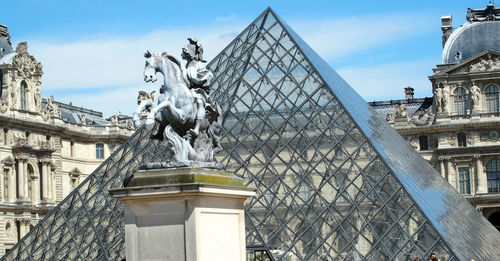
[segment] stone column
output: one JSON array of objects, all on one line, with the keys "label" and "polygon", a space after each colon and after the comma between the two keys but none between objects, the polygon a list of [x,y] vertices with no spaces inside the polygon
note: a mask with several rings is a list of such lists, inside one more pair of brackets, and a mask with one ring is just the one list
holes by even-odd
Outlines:
[{"label": "stone column", "polygon": [[29,199],[28,198],[29,195],[28,190],[28,174],[29,176],[27,165],[27,159],[25,159],[23,160],[23,164],[24,182],[24,200],[31,200]]},{"label": "stone column", "polygon": [[477,193],[486,193],[488,192],[487,177],[486,171],[485,171],[482,159],[484,158],[478,157],[476,161],[477,177]]},{"label": "stone column", "polygon": [[17,184],[18,196],[18,200],[20,200],[24,199],[24,172],[23,159],[19,158],[17,160]]},{"label": "stone column", "polygon": [[51,202],[55,202],[56,198],[55,183],[55,172],[49,164],[48,168],[50,180],[49,179],[50,187],[50,193],[49,195]]},{"label": "stone column", "polygon": [[452,161],[450,157],[448,157],[447,160],[447,179],[450,184],[456,189],[457,189],[456,179],[456,175],[454,175],[453,170]]},{"label": "stone column", "polygon": [[47,164],[49,164],[45,161],[41,161],[42,170],[41,171],[42,192],[42,200],[44,201],[48,200],[48,179],[47,174],[48,176],[47,168]]},{"label": "stone column", "polygon": [[446,175],[445,164],[444,166],[444,161],[443,157],[439,157],[439,161],[440,171],[441,176],[446,180],[447,179]]},{"label": "stone column", "polygon": [[153,169],[139,171],[124,188],[110,190],[111,195],[125,202],[125,227],[126,257],[127,261],[146,260],[246,260],[245,232],[243,203],[246,198],[255,194],[254,190],[243,187],[243,180],[230,173],[218,170],[184,167],[183,168]]}]

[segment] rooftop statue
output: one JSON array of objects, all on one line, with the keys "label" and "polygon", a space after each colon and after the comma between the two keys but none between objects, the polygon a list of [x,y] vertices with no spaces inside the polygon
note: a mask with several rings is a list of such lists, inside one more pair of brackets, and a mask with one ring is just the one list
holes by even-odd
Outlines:
[{"label": "rooftop statue", "polygon": [[[146,59],[143,79],[147,82],[156,82],[156,73],[162,73],[165,82],[160,89],[160,93],[157,98],[156,104],[149,98],[138,100],[139,104],[136,113],[151,105],[145,124],[150,125],[157,121],[161,124],[159,130],[152,138],[161,140],[166,139],[172,146],[173,157],[172,162],[188,163],[193,161],[202,162],[215,162],[214,154],[221,150],[219,141],[219,133],[221,125],[221,109],[216,103],[211,101],[208,95],[210,83],[213,75],[205,66],[206,61],[202,59],[203,49],[200,43],[195,38],[188,38],[189,42],[182,50],[182,58],[188,62],[184,68],[179,60],[166,52],[154,53],[147,51],[144,55]],[[135,125],[139,125],[139,117],[134,117]]]}]

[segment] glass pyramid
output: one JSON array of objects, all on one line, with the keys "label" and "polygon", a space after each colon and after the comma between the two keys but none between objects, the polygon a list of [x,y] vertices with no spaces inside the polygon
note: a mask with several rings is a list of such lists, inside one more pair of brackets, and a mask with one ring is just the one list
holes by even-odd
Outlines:
[{"label": "glass pyramid", "polygon": [[[271,9],[267,9],[208,65],[214,73],[211,96],[222,105],[224,114],[222,143],[225,150],[217,160],[227,165],[227,170],[245,178],[248,187],[257,188],[257,196],[246,201],[247,245],[253,249],[262,249],[271,253],[278,260],[411,260],[415,257],[426,257],[434,251],[441,260],[500,260],[498,245],[500,234],[399,136],[390,126],[376,118],[368,104],[287,25]],[[123,180],[130,176],[141,162],[170,159],[167,144],[149,140],[152,130],[141,128],[8,253],[2,260],[118,260],[124,257],[123,204],[108,196],[107,189],[121,186]]]}]

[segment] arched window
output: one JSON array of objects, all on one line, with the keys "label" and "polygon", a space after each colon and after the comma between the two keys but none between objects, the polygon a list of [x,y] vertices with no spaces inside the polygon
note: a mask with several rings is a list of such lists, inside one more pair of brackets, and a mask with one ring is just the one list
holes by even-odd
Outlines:
[{"label": "arched window", "polygon": [[453,94],[454,96],[454,101],[455,115],[466,115],[467,113],[467,94],[464,88],[463,88],[460,87],[455,89]]},{"label": "arched window", "polygon": [[487,112],[499,112],[499,91],[497,87],[493,85],[490,85],[485,89],[486,101]]},{"label": "arched window", "polygon": [[500,192],[500,161],[499,159],[495,159],[488,162],[486,170],[487,174],[488,193],[489,192]]},{"label": "arched window", "polygon": [[22,81],[20,85],[20,109],[25,110],[27,107],[26,101],[26,97],[27,85],[25,81]]}]

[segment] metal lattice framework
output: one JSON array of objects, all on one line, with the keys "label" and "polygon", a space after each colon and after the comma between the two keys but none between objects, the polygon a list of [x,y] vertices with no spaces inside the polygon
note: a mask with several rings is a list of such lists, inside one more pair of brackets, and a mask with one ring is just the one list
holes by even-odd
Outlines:
[{"label": "metal lattice framework", "polygon": [[[245,178],[248,187],[257,188],[257,197],[247,201],[246,208],[247,245],[252,249],[263,249],[281,260],[378,260],[383,254],[387,260],[404,260],[427,256],[431,251],[439,254],[441,260],[500,260],[498,245],[500,234],[448,184],[389,126],[374,116],[367,103],[294,32],[271,9],[267,9],[209,64],[214,76],[211,97],[222,105],[224,114],[222,142],[225,152],[218,156],[218,161],[227,165],[227,169]],[[170,155],[165,144],[150,140],[151,130],[141,128],[11,250],[2,260],[117,260],[124,257],[123,209],[121,203],[108,196],[107,189],[121,186],[123,180],[133,174],[140,162],[169,160]]]}]

